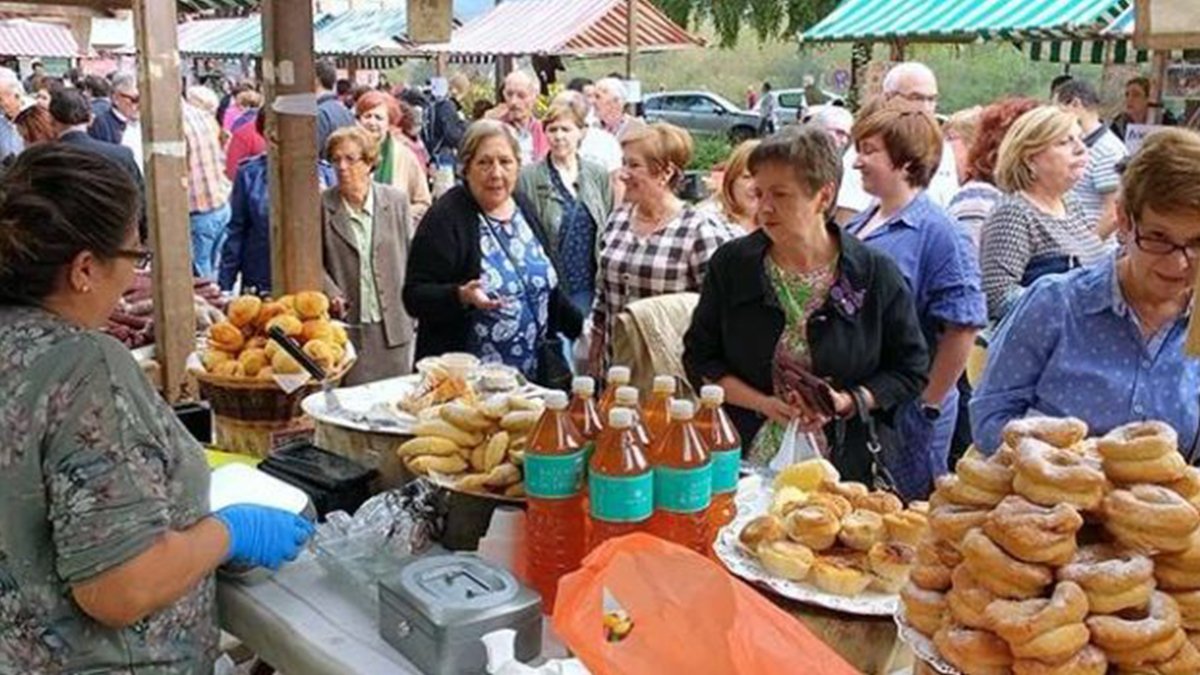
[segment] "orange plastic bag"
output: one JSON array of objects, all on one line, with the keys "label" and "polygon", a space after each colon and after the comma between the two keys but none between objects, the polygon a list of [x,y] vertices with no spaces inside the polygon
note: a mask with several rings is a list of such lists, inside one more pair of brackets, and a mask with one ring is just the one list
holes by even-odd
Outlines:
[{"label": "orange plastic bag", "polygon": [[[690,550],[645,534],[634,534],[604,543],[584,560],[582,568],[561,579],[553,615],[553,627],[566,646],[596,675],[625,675],[651,673],[762,675],[781,672],[802,673],[809,675],[838,675],[858,672],[794,618],[782,611],[714,562]],[[606,614],[609,626],[622,623],[623,640],[606,631]]]}]

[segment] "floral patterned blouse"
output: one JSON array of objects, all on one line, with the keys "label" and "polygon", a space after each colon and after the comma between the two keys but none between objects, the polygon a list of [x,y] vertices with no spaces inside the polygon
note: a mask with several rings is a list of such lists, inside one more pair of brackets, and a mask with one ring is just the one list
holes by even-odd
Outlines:
[{"label": "floral patterned blouse", "polygon": [[[811,368],[811,356],[808,343],[807,326],[808,318],[825,304],[836,276],[837,260],[829,265],[809,272],[797,273],[784,270],[767,257],[765,261],[769,278],[785,314],[785,326],[778,343],[774,360],[776,365],[782,353],[807,368]],[[751,444],[749,462],[766,466],[780,449],[785,429],[782,425],[769,421],[763,425]],[[824,441],[823,435],[817,434],[819,443]],[[776,390],[779,389],[777,375]]]},{"label": "floral patterned blouse", "polygon": [[210,673],[217,649],[214,578],[209,577],[175,603],[125,629],[109,629],[89,617],[72,601],[71,586],[91,579],[143,553],[163,532],[188,528],[208,514],[208,470],[200,447],[150,386],[126,348],[111,338],[79,328],[38,308],[0,307],[0,673],[100,672],[143,673]]}]

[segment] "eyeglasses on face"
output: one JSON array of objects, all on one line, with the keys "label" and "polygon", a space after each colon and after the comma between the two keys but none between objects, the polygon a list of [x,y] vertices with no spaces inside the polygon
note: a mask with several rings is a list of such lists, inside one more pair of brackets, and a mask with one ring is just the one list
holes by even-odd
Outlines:
[{"label": "eyeglasses on face", "polygon": [[340,166],[344,164],[351,165],[356,164],[364,159],[361,155],[337,155],[330,157],[330,163],[336,166]]},{"label": "eyeglasses on face", "polygon": [[1200,257],[1200,239],[1196,239],[1181,245],[1157,235],[1148,236],[1143,234],[1137,220],[1130,214],[1130,221],[1132,225],[1135,246],[1146,253],[1163,256],[1170,255],[1180,251],[1190,260],[1194,260]]},{"label": "eyeglasses on face", "polygon": [[145,248],[139,248],[137,249],[118,249],[115,253],[116,257],[133,260],[138,267],[146,267],[150,265],[154,257],[153,251]]}]

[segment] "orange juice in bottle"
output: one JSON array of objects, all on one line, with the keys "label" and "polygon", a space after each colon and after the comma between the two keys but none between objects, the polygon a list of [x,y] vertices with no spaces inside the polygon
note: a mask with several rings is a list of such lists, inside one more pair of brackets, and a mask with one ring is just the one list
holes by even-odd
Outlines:
[{"label": "orange juice in bottle", "polygon": [[589,453],[603,425],[594,399],[595,391],[595,380],[590,377],[575,377],[572,382],[572,396],[568,411],[575,426],[589,446]]},{"label": "orange juice in bottle", "polygon": [[642,411],[642,421],[648,432],[652,443],[655,443],[668,426],[670,419],[669,409],[670,403],[676,392],[677,385],[674,377],[667,375],[659,375],[654,378],[650,397],[646,401]]},{"label": "orange juice in bottle", "polygon": [[709,513],[710,519],[710,540],[715,538],[720,528],[731,522],[736,514],[735,498],[742,452],[740,435],[723,407],[725,396],[724,389],[717,385],[707,385],[701,388],[701,406],[696,419],[696,425],[707,445],[712,462],[712,478],[713,500]]},{"label": "orange juice in bottle", "polygon": [[542,595],[544,612],[552,613],[559,578],[578,568],[586,551],[585,516],[582,493],[585,465],[585,441],[570,418],[566,393],[555,391],[546,396],[546,409],[532,431],[525,457],[524,473],[528,505],[527,557],[530,583]]},{"label": "orange juice in bottle", "polygon": [[604,392],[598,404],[598,408],[602,422],[607,422],[608,414],[616,403],[616,393],[619,388],[629,385],[632,375],[630,368],[623,366],[613,366],[608,369]]},{"label": "orange juice in bottle", "polygon": [[596,449],[589,463],[588,474],[591,525],[588,550],[592,550],[609,539],[645,530],[654,508],[653,490],[654,486],[653,472],[646,458],[644,449],[633,431],[633,410],[617,407],[610,411],[607,425],[600,434]]},{"label": "orange juice in bottle", "polygon": [[705,555],[709,549],[709,513],[712,497],[712,465],[706,444],[694,424],[694,406],[691,401],[675,399],[670,402],[670,423],[649,452],[649,458],[654,470],[655,513],[650,522],[650,533]]},{"label": "orange juice in bottle", "polygon": [[649,449],[651,442],[650,436],[646,428],[638,405],[639,399],[639,393],[636,388],[629,386],[624,386],[617,389],[615,407],[629,408],[634,417],[633,428],[636,436],[643,447]]}]

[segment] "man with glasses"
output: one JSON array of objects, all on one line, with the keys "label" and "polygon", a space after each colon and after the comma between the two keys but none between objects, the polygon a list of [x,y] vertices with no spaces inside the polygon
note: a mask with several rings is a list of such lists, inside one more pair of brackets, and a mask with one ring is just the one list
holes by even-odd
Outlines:
[{"label": "man with glasses", "polygon": [[[903,62],[893,67],[886,75],[883,84],[883,98],[887,105],[912,112],[936,113],[939,99],[938,83],[935,75],[929,67],[919,62]],[[863,189],[861,173],[853,169],[858,149],[851,147],[844,157],[844,174],[837,201],[837,221],[844,223],[869,207],[872,199]],[[959,188],[959,178],[954,154],[950,144],[944,142],[941,161],[927,191],[935,203],[943,207],[947,206]]]},{"label": "man with glasses", "polygon": [[[95,139],[117,145],[124,145],[130,148],[140,166],[141,144],[140,126],[138,125],[140,101],[135,75],[127,73],[118,73],[112,77],[110,88],[111,104],[98,110],[87,132]],[[127,132],[131,137],[130,142],[136,141],[136,149],[130,147],[131,143],[126,141]],[[133,131],[129,131],[131,126],[135,127]]]},{"label": "man with glasses", "polygon": [[1184,354],[1200,250],[1200,135],[1179,128],[1153,133],[1124,170],[1116,210],[1117,233],[1125,248],[1102,262],[1066,273],[1042,277],[1029,289],[999,327],[989,349],[986,369],[969,407],[975,444],[987,454],[999,447],[1003,428],[1010,420],[1033,414],[1078,417],[1088,424],[1091,435],[1102,435],[1130,421],[1161,420],[1173,429],[1186,462],[1195,462],[1200,434],[1200,361]]}]

